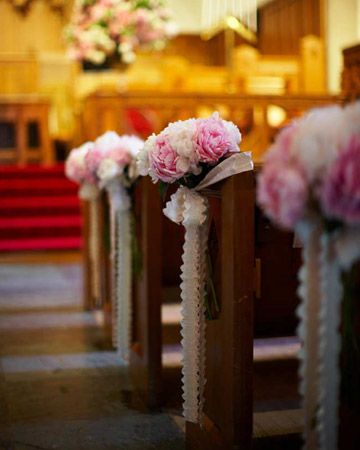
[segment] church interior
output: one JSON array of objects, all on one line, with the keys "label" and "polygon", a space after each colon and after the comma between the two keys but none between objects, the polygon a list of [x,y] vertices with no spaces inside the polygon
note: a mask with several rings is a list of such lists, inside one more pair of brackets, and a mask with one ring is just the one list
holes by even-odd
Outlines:
[{"label": "church interior", "polygon": [[[0,0],[0,450],[298,450],[354,450],[360,448],[360,108],[360,0]],[[332,195],[311,172],[338,174],[326,161],[334,154],[351,168],[345,170]],[[340,158],[349,132],[349,159]],[[345,196],[335,213],[329,207]]]}]

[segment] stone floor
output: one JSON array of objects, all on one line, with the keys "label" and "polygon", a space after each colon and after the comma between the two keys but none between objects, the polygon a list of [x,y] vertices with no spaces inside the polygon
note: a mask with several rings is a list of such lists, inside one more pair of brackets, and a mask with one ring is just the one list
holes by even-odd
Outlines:
[{"label": "stone floor", "polygon": [[[124,363],[112,349],[103,332],[103,318],[100,312],[83,312],[81,306],[81,290],[82,276],[80,262],[59,260],[55,265],[44,259],[35,264],[12,262],[0,265],[0,450],[54,449],[65,450],[151,450],[184,450],[183,421],[181,417],[181,396],[179,338],[179,306],[175,304],[164,305],[163,320],[165,325],[163,362],[164,366],[164,396],[167,400],[167,413],[150,414],[145,412],[133,394]],[[297,367],[296,354],[300,346],[295,338],[256,339],[254,349],[254,450],[273,450],[300,449],[301,414],[297,389]]]},{"label": "stone floor", "polygon": [[50,449],[69,450],[168,450],[184,449],[184,440],[180,427],[176,424],[182,419],[166,414],[150,414],[143,412],[133,397],[125,366],[116,353],[109,348],[102,331],[102,318],[100,314],[85,313],[81,311],[81,270],[79,264],[36,264],[30,265],[0,265],[0,450]]}]

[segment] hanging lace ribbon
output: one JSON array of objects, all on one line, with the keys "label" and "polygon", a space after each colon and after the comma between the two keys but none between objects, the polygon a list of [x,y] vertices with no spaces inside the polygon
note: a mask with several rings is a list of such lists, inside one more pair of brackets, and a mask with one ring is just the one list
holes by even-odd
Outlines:
[{"label": "hanging lace ribbon", "polygon": [[101,306],[101,294],[100,271],[99,237],[100,233],[100,227],[99,216],[100,212],[99,203],[99,190],[94,184],[85,183],[80,187],[79,194],[80,198],[89,202],[89,252],[90,268],[91,290],[91,294],[95,302],[95,306]]},{"label": "hanging lace ribbon", "polygon": [[131,291],[132,275],[131,252],[131,237],[130,198],[125,188],[116,179],[106,184],[106,189],[109,195],[110,209],[110,232],[112,269],[112,294],[113,344],[118,350],[123,359],[128,360],[129,355],[131,326]]},{"label": "hanging lace ribbon", "polygon": [[320,449],[325,450],[336,450],[338,447],[338,418],[340,377],[339,362],[341,343],[341,337],[339,329],[341,320],[341,305],[342,295],[341,270],[336,256],[333,239],[328,235],[323,235],[321,239],[321,297],[319,349],[319,391],[318,428],[320,445]]},{"label": "hanging lace ribbon", "polygon": [[181,272],[181,285],[182,313],[181,328],[183,356],[182,380],[183,384],[184,414],[186,420],[195,423],[202,423],[203,411],[205,379],[205,308],[204,304],[206,269],[205,261],[208,235],[208,201],[199,191],[232,175],[252,170],[253,164],[249,153],[240,153],[232,156],[221,163],[208,173],[202,182],[194,189],[189,189],[181,186],[171,197],[164,210],[164,214],[171,220],[178,224],[183,224],[185,228],[185,236],[183,250]]},{"label": "hanging lace ribbon", "polygon": [[302,345],[299,355],[299,373],[300,385],[299,390],[302,397],[302,403],[304,418],[304,450],[312,450],[317,448],[316,420],[318,401],[318,373],[319,357],[317,344],[318,340],[320,301],[320,239],[321,231],[320,226],[316,223],[309,222],[300,224],[297,231],[304,244],[302,251],[303,265],[299,273],[299,282],[298,294],[301,301],[297,309],[297,313],[299,320],[299,324],[297,330],[297,334]]},{"label": "hanging lace ribbon", "polygon": [[349,269],[354,262],[360,258],[360,229],[346,229],[333,235],[323,234],[317,222],[301,224],[298,231],[304,243],[303,254],[303,266],[299,275],[300,282],[299,293],[301,300],[298,310],[300,322],[298,329],[298,335],[303,345],[299,355],[300,363],[300,392],[303,397],[303,404],[305,420],[304,435],[304,449],[336,450],[338,439],[338,418],[340,374],[339,361],[341,345],[341,338],[339,330],[341,319],[341,306],[342,294],[341,271]]}]

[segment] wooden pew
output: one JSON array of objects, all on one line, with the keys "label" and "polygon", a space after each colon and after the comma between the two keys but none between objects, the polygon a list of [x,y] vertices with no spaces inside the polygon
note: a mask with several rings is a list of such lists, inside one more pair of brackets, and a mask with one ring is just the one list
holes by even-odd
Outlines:
[{"label": "wooden pew", "polygon": [[[252,374],[253,368],[253,333],[264,335],[264,324],[268,334],[294,333],[296,322],[295,313],[296,301],[296,273],[300,249],[293,249],[293,234],[277,232],[264,218],[255,206],[255,173],[243,173],[205,191],[210,203],[211,224],[209,238],[209,249],[214,269],[213,278],[221,310],[216,319],[207,322],[207,381],[205,395],[205,423],[203,428],[189,423],[185,426],[188,449],[227,449],[239,444],[244,448],[250,448],[252,440],[253,398]],[[140,182],[135,194],[135,207],[139,241],[143,257],[141,277],[134,282],[134,335],[130,366],[135,388],[149,407],[158,409],[166,400],[162,394],[167,388],[161,361],[161,314],[162,290],[167,279],[176,280],[177,274],[174,265],[169,270],[169,248],[178,259],[182,249],[178,245],[180,234],[170,237],[165,227],[172,222],[163,216],[159,193],[150,180],[145,178]],[[275,312],[282,309],[285,325],[280,327],[275,315],[268,314],[271,307]],[[290,283],[269,282],[273,275],[285,277]],[[276,265],[278,261],[282,262],[285,273],[279,274]],[[254,309],[257,316],[257,324],[254,328]],[[265,304],[267,309],[264,315],[260,313]],[[180,231],[183,227],[172,224]],[[287,268],[289,259],[294,262]],[[278,245],[278,252],[273,251]]]},{"label": "wooden pew", "polygon": [[155,185],[146,177],[140,181],[135,191],[135,203],[134,208],[136,224],[136,230],[141,256],[141,273],[138,277],[134,273],[133,294],[133,336],[130,357],[130,371],[135,388],[147,407],[155,409],[161,406],[161,387],[162,383],[161,368],[161,313],[162,291],[162,246],[163,242],[162,229],[163,222],[160,196]]},{"label": "wooden pew", "polygon": [[111,261],[109,237],[110,236],[109,221],[109,207],[107,197],[104,192],[98,200],[98,223],[97,252],[99,256],[99,284],[100,282],[99,296],[95,296],[93,285],[93,272],[90,248],[90,229],[91,225],[90,212],[90,202],[85,200],[81,201],[81,205],[83,220],[83,238],[84,242],[83,249],[83,308],[86,310],[102,309],[104,313],[104,323],[107,337],[110,339],[112,331],[111,300],[112,285],[111,276]]},{"label": "wooden pew", "polygon": [[[207,324],[207,378],[205,415],[205,429],[187,423],[187,440],[189,448],[214,448],[214,441],[219,449],[237,443],[249,446],[252,438],[252,348],[253,326],[252,320],[254,261],[254,178],[253,173],[247,173],[232,178],[206,192],[210,202],[211,228],[210,240],[217,293],[221,304],[221,312],[217,319]],[[143,179],[137,190],[135,204],[139,240],[142,252],[142,276],[135,281],[134,300],[134,336],[130,364],[131,372],[135,386],[148,406],[155,408],[163,404],[162,392],[161,339],[161,308],[162,288],[166,279],[167,256],[164,249],[172,246],[168,236],[162,234],[164,223],[160,198],[156,187],[147,179]],[[177,226],[180,234],[182,227]]]},{"label": "wooden pew", "polygon": [[146,406],[152,409],[158,409],[166,403],[163,391],[164,385],[162,365],[162,322],[161,311],[166,295],[166,288],[170,287],[179,286],[180,278],[181,253],[183,234],[182,228],[171,222],[162,213],[163,204],[157,186],[152,183],[149,177],[141,179],[135,190],[134,197],[134,212],[136,224],[137,239],[141,256],[141,274],[133,274],[134,281],[133,286],[133,338],[130,356],[130,365],[131,375],[137,392]]},{"label": "wooden pew", "polygon": [[203,427],[189,423],[186,424],[186,441],[188,449],[231,449],[235,446],[246,449],[251,447],[252,433],[253,400],[252,396],[253,336],[254,243],[254,207],[255,197],[253,172],[248,172],[230,178],[208,190],[207,194],[210,204],[211,228],[209,245],[213,263],[215,288],[220,306],[220,312],[216,320],[207,322],[206,337],[207,341],[206,360],[205,418]]}]

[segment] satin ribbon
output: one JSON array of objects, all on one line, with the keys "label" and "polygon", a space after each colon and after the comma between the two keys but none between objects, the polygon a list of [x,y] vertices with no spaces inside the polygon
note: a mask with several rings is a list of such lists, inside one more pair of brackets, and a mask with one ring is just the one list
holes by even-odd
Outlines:
[{"label": "satin ribbon", "polygon": [[302,399],[304,414],[304,450],[336,450],[338,443],[338,417],[340,374],[339,361],[341,345],[341,338],[339,330],[341,318],[341,305],[342,295],[341,272],[350,268],[354,262],[360,258],[360,227],[346,228],[331,235],[325,234],[317,220],[302,222],[298,227],[297,231],[303,242],[303,263],[299,277],[300,282],[299,291],[301,302],[298,308],[298,316],[300,320],[297,332],[303,345],[299,355],[300,392]]},{"label": "satin ribbon", "polygon": [[202,423],[203,416],[205,377],[205,354],[206,350],[205,333],[205,308],[204,303],[206,271],[206,265],[205,261],[208,235],[208,201],[199,191],[228,177],[243,172],[253,170],[253,165],[250,153],[243,153],[236,154],[225,160],[209,172],[199,185],[192,189],[182,186],[172,195],[163,212],[172,221],[185,227],[185,236],[183,250],[181,272],[181,311],[182,315],[181,328],[183,355],[182,381],[183,385],[184,416],[187,421],[195,423]]}]

